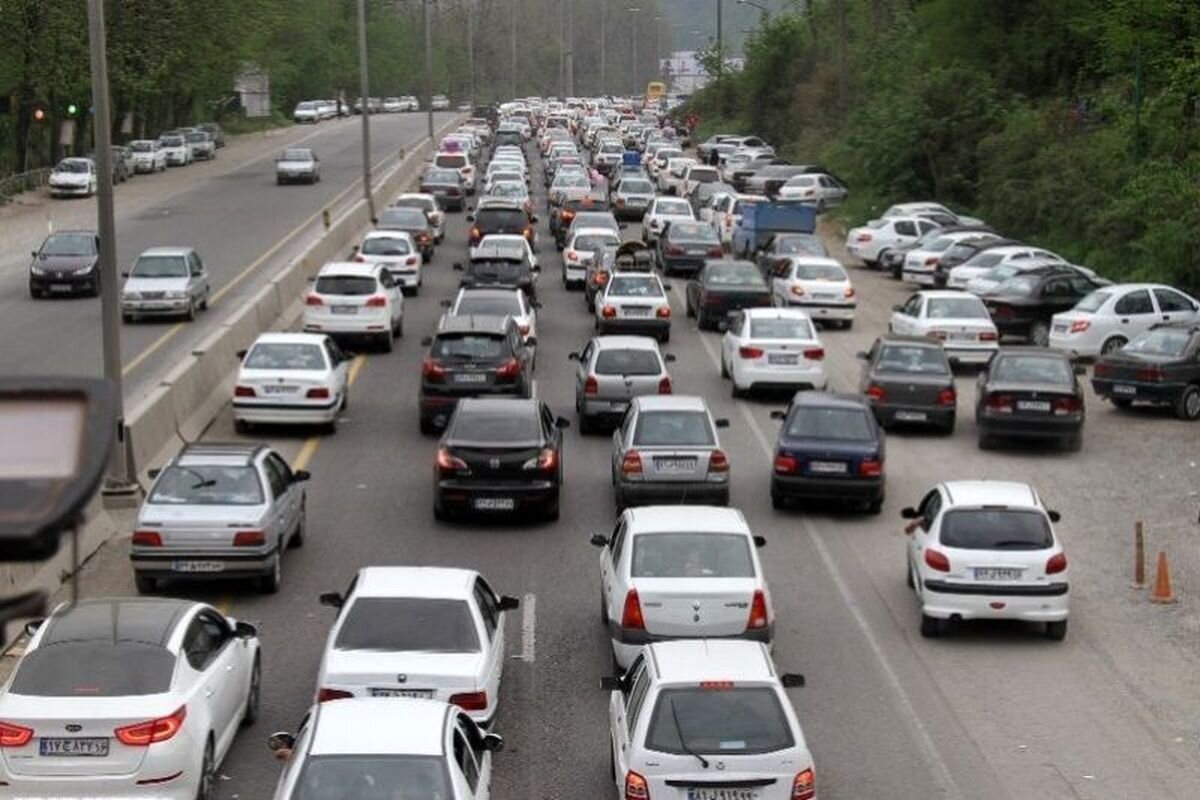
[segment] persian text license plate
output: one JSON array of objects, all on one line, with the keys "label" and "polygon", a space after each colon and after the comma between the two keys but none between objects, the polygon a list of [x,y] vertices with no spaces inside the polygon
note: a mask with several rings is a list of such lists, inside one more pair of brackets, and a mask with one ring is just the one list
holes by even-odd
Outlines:
[{"label": "persian text license plate", "polygon": [[430,689],[407,689],[385,688],[375,688],[373,687],[368,690],[371,697],[395,697],[425,699],[432,699],[434,696],[434,690]]},{"label": "persian text license plate", "polygon": [[976,580],[999,581],[1019,580],[1022,576],[1022,570],[1017,568],[1008,568],[981,567],[973,569]]},{"label": "persian text license plate", "polygon": [[215,561],[176,561],[172,564],[174,572],[197,573],[204,573],[221,572],[224,568],[224,563]]},{"label": "persian text license plate", "polygon": [[758,790],[742,788],[714,788],[688,788],[687,793],[687,800],[757,800],[760,796]]},{"label": "persian text license plate", "polygon": [[1046,413],[1051,410],[1051,405],[1049,401],[1018,401],[1017,406],[1018,410],[1024,411]]},{"label": "persian text license plate", "polygon": [[1115,394],[1131,396],[1129,395],[1136,395],[1137,389],[1135,386],[1126,384],[1114,384],[1111,391]]},{"label": "persian text license plate", "polygon": [[515,507],[515,502],[514,498],[508,497],[483,497],[475,499],[473,505],[476,510],[493,511],[512,511]]},{"label": "persian text license plate", "polygon": [[809,463],[809,472],[827,474],[845,474],[847,471],[847,464],[843,462],[813,461]]},{"label": "persian text license plate", "polygon": [[110,740],[106,737],[42,737],[39,741],[39,755],[53,757],[105,757],[109,755]]}]

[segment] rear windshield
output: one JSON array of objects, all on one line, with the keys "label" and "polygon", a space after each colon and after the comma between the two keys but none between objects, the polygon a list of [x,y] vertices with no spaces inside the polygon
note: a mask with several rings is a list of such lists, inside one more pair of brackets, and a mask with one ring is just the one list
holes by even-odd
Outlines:
[{"label": "rear windshield", "polygon": [[466,165],[467,161],[466,157],[461,154],[441,154],[436,157],[435,162],[436,166],[444,168],[458,168]]},{"label": "rear windshield", "polygon": [[718,240],[715,230],[709,224],[686,222],[672,222],[667,235],[670,240],[677,241],[683,240],[698,241],[715,244]]},{"label": "rear windshield", "polygon": [[750,337],[754,339],[813,339],[814,335],[811,324],[808,320],[795,318],[772,318],[756,319],[752,318],[750,322]]},{"label": "rear windshield", "polygon": [[324,370],[326,366],[323,350],[320,346],[313,344],[283,343],[261,343],[254,346],[246,357],[243,367],[249,369],[290,370]]},{"label": "rear windshield", "polygon": [[707,413],[700,411],[648,411],[638,415],[634,443],[643,446],[712,446],[715,442]]},{"label": "rear windshield", "polygon": [[972,297],[955,297],[953,298],[933,298],[928,301],[926,316],[931,319],[991,319],[986,308],[978,298]]},{"label": "rear windshield", "polygon": [[637,376],[658,375],[661,371],[661,365],[658,355],[654,352],[649,350],[627,349],[606,349],[600,351],[596,358],[595,373],[599,375],[623,375]]},{"label": "rear windshield", "polygon": [[949,374],[949,367],[943,352],[931,347],[896,345],[885,345],[881,350],[875,370],[884,373],[890,373],[944,375]]},{"label": "rear windshield", "polygon": [[288,161],[310,161],[312,157],[311,151],[302,149],[289,149],[284,151],[279,160]]},{"label": "rear windshield", "polygon": [[372,237],[364,240],[360,252],[365,255],[393,256],[408,255],[411,251],[411,247],[407,239],[396,237]]},{"label": "rear windshield", "polygon": [[529,409],[521,409],[517,411],[469,409],[458,413],[448,438],[458,443],[468,443],[494,445],[517,444],[540,441],[539,423],[533,411]]},{"label": "rear windshield", "polygon": [[632,180],[626,179],[621,182],[619,189],[620,192],[626,194],[654,194],[654,189],[650,181],[640,180]]},{"label": "rear windshield", "polygon": [[316,293],[324,295],[361,296],[374,294],[377,285],[375,277],[339,275],[318,276],[315,285]]},{"label": "rear windshield", "polygon": [[459,173],[453,170],[447,169],[431,168],[426,172],[424,180],[430,183],[442,183],[455,184],[459,183],[460,179]]},{"label": "rear windshield", "polygon": [[478,283],[507,284],[513,284],[529,278],[530,270],[527,263],[520,261],[475,261],[470,264],[470,274]]},{"label": "rear windshield", "polygon": [[1039,550],[1053,547],[1053,536],[1046,518],[1040,512],[1028,510],[998,509],[950,510],[942,518],[940,536],[941,543],[947,547],[966,549],[995,550]]},{"label": "rear windshield", "polygon": [[498,359],[507,355],[507,338],[503,336],[471,333],[462,334],[445,334],[438,336],[432,348],[432,356],[440,359],[465,361]]},{"label": "rear windshield", "polygon": [[36,648],[23,657],[9,690],[11,694],[56,697],[113,697],[158,694],[169,690],[175,666],[175,657],[161,646],[138,642],[65,641]]},{"label": "rear windshield", "polygon": [[775,249],[778,254],[813,254],[823,256],[827,255],[826,247],[820,239],[815,236],[804,234],[802,235],[791,235],[777,239]]},{"label": "rear windshield", "polygon": [[1031,275],[1017,275],[1001,283],[993,290],[993,294],[1000,295],[1027,296],[1031,295],[1036,288],[1039,282],[1039,277]]},{"label": "rear windshield", "polygon": [[691,217],[692,213],[691,206],[686,201],[678,200],[659,200],[656,204],[655,209],[655,213],[662,215],[686,216]]},{"label": "rear windshield", "polygon": [[339,650],[412,651],[447,653],[479,652],[480,646],[474,620],[466,601],[457,599],[394,597],[366,597],[355,600],[338,632],[334,647]]},{"label": "rear windshield", "polygon": [[873,431],[865,410],[849,408],[800,407],[792,414],[787,430],[787,436],[798,438],[825,439],[844,441],[874,441]]},{"label": "rear windshield", "polygon": [[1064,358],[1029,355],[1002,355],[993,361],[989,371],[991,379],[998,382],[1050,384],[1070,387],[1073,383],[1073,370],[1070,363]]},{"label": "rear windshield", "polygon": [[716,286],[743,286],[766,287],[761,274],[756,266],[749,264],[731,264],[710,268],[707,274],[707,283]]},{"label": "rear windshield", "polygon": [[631,576],[647,578],[750,578],[755,574],[747,536],[732,534],[702,534],[686,532],[645,534],[634,537]]},{"label": "rear windshield", "polygon": [[588,234],[577,236],[573,243],[572,249],[584,252],[592,252],[600,250],[608,246],[615,246],[619,244],[619,238],[614,235],[609,236]]},{"label": "rear windshield", "polygon": [[476,225],[481,228],[495,228],[499,227],[512,228],[521,228],[525,226],[528,220],[524,211],[517,209],[485,209],[477,212]]},{"label": "rear windshield", "polygon": [[461,316],[472,315],[495,316],[521,316],[523,311],[520,299],[515,293],[504,293],[504,294],[468,292],[462,296],[455,308],[455,314]]},{"label": "rear windshield", "polygon": [[775,690],[769,687],[710,689],[697,687],[664,690],[660,692],[648,729],[645,746],[648,750],[677,754],[695,753],[718,754],[749,754],[773,752],[793,747],[794,740],[789,723]]},{"label": "rear windshield", "polygon": [[794,275],[795,279],[806,280],[846,281],[848,277],[842,267],[833,264],[803,263],[796,264]]},{"label": "rear windshield", "polygon": [[644,297],[651,298],[663,298],[663,291],[657,281],[652,278],[624,275],[615,275],[612,279],[606,296]]},{"label": "rear windshield", "polygon": [[385,229],[389,228],[396,229],[423,229],[427,227],[428,221],[424,212],[420,209],[409,207],[391,207],[383,211],[378,227]]},{"label": "rear windshield", "polygon": [[94,255],[97,251],[95,237],[91,234],[64,234],[52,235],[46,239],[40,251],[42,255]]},{"label": "rear windshield", "polygon": [[421,800],[446,800],[453,797],[442,756],[360,755],[309,755],[304,761],[302,770],[289,797],[293,800],[344,800],[351,797],[366,800],[389,800],[412,797]]},{"label": "rear windshield", "polygon": [[170,278],[187,277],[189,273],[186,259],[181,256],[142,256],[137,259],[131,271],[132,276],[144,278]]},{"label": "rear windshield", "polygon": [[1123,352],[1160,356],[1178,356],[1182,355],[1191,338],[1191,334],[1186,330],[1178,329],[1159,329],[1150,331],[1136,338],[1124,346]]},{"label": "rear windshield", "polygon": [[149,502],[153,504],[176,505],[258,505],[264,503],[264,496],[257,470],[248,466],[198,465],[193,466],[172,465],[165,470],[155,484]]}]

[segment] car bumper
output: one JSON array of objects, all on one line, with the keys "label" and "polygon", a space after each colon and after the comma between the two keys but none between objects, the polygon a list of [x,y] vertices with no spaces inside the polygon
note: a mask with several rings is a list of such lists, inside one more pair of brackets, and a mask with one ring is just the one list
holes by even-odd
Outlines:
[{"label": "car bumper", "polygon": [[327,404],[271,404],[259,402],[252,403],[234,400],[233,405],[234,418],[239,421],[254,424],[326,424],[333,421],[339,413],[340,401],[335,400]]},{"label": "car bumper", "polygon": [[426,424],[430,424],[437,429],[443,429],[448,422],[458,403],[462,399],[472,397],[523,397],[521,390],[517,387],[504,386],[506,387],[480,387],[470,393],[465,393],[461,395],[447,395],[423,394],[419,395],[419,412],[421,420]]},{"label": "car bumper", "polygon": [[824,390],[827,384],[827,377],[823,367],[779,366],[740,366],[733,370],[732,377],[738,388],[751,390],[758,389],[811,389]]},{"label": "car bumper", "polygon": [[67,294],[92,290],[97,284],[99,279],[98,273],[89,272],[59,276],[29,274],[29,282],[31,289],[54,294]]},{"label": "car bumper", "polygon": [[613,211],[615,218],[619,220],[639,220],[643,218],[648,205],[637,205],[627,204],[623,206],[616,206]]},{"label": "car bumper", "polygon": [[917,285],[931,287],[936,286],[935,273],[931,271],[913,270],[906,267],[902,272],[903,281]]},{"label": "car bumper", "polygon": [[[545,508],[557,502],[559,495],[559,487],[556,481],[540,480],[523,483],[469,482],[455,480],[437,481],[435,489],[435,502],[446,510],[486,513],[512,513]],[[510,502],[512,507],[501,505]]]},{"label": "car bumper", "polygon": [[670,636],[651,634],[643,630],[631,630],[623,627],[617,622],[609,620],[609,632],[615,658],[622,670],[627,669],[641,652],[644,646],[650,643],[702,638],[706,640],[740,640],[760,642],[771,648],[773,641],[774,623],[769,624],[765,629],[748,630],[737,635],[726,635],[706,636],[702,629],[688,635]]},{"label": "car bumper", "polygon": [[1050,414],[1009,414],[1001,415],[984,413],[978,417],[977,426],[982,434],[1034,439],[1059,439],[1073,437],[1082,431],[1084,420],[1083,414],[1056,416]]},{"label": "car bumper", "polygon": [[[121,775],[51,776],[15,776],[5,770],[0,770],[0,784],[5,787],[4,797],[31,800],[40,800],[44,798],[87,800],[134,800],[142,798],[149,800],[195,800],[198,788],[194,779],[195,769],[179,769],[185,764],[170,765],[151,771],[140,769],[137,773]],[[177,772],[182,773],[171,781],[140,786],[138,782],[144,777],[150,779],[171,775]]]},{"label": "car bumper", "polygon": [[[420,272],[415,270],[398,271],[389,269],[388,272],[396,284],[405,289],[417,288],[421,283]],[[432,251],[432,244],[430,248]]]},{"label": "car bumper", "polygon": [[615,422],[620,420],[626,412],[630,403],[628,399],[615,400],[593,399],[584,399],[581,404],[581,414],[593,420],[605,420]]},{"label": "car bumper", "polygon": [[1096,394],[1103,397],[1155,403],[1175,403],[1187,386],[1186,384],[1170,383],[1140,383],[1132,380],[1128,381],[1092,378],[1091,383]]},{"label": "car bumper", "polygon": [[656,504],[674,504],[685,503],[705,505],[728,505],[730,492],[728,481],[706,481],[620,482],[617,487],[626,506]]},{"label": "car bumper", "polygon": [[980,584],[957,584],[940,580],[925,580],[922,585],[922,614],[939,619],[1013,619],[1045,622],[1066,620],[1069,613],[1069,587],[1067,583],[1055,583],[1012,587]]},{"label": "car bumper", "polygon": [[180,299],[146,300],[131,300],[121,299],[121,312],[128,315],[147,316],[175,316],[187,313],[192,303],[190,298]]},{"label": "car bumper", "polygon": [[956,409],[952,407],[938,406],[924,406],[893,404],[881,404],[877,403],[872,405],[877,419],[881,425],[889,426],[897,424],[908,425],[927,425],[939,427],[950,427],[956,420]]},{"label": "car bumper", "polygon": [[856,477],[837,478],[820,476],[789,476],[773,475],[771,479],[771,494],[783,498],[814,499],[831,499],[855,501],[872,501],[882,498],[884,494],[885,481],[883,477],[862,478]]},{"label": "car bumper", "polygon": [[586,265],[582,266],[574,266],[567,263],[564,269],[565,277],[568,283],[582,283],[586,280],[587,270]]},{"label": "car bumper", "polygon": [[268,549],[255,549],[251,552],[242,553],[225,549],[212,550],[196,549],[173,549],[168,552],[154,552],[159,549],[136,548],[131,552],[130,561],[135,572],[144,577],[198,580],[219,580],[227,578],[254,577],[271,573],[278,548],[272,547]]},{"label": "car bumper", "polygon": [[602,334],[616,333],[614,334],[661,336],[667,334],[670,329],[670,319],[621,318],[607,319],[599,318],[598,323],[598,331]]},{"label": "car bumper", "polygon": [[349,337],[362,336],[369,337],[378,336],[388,333],[390,329],[390,318],[370,317],[359,315],[346,315],[345,319],[322,318],[315,320],[305,320],[303,326],[304,332],[314,332],[328,334],[335,337],[342,336]]},{"label": "car bumper", "polygon": [[58,196],[87,196],[90,192],[90,187],[85,185],[83,186],[75,186],[61,185],[57,186],[51,185],[48,188],[51,195]]},{"label": "car bumper", "polygon": [[1079,358],[1096,358],[1100,353],[1101,340],[1093,342],[1084,337],[1060,334],[1052,330],[1049,339],[1049,348],[1057,349]]},{"label": "car bumper", "polygon": [[303,181],[308,182],[315,180],[316,172],[277,172],[277,180],[284,183],[291,182],[299,182]]},{"label": "car bumper", "polygon": [[980,365],[987,364],[998,349],[998,346],[984,347],[970,347],[947,345],[943,348],[948,357],[956,359],[960,364],[973,365]]},{"label": "car bumper", "polygon": [[167,155],[166,162],[169,166],[174,165],[185,165],[189,159],[185,156],[179,156]]},{"label": "car bumper", "polygon": [[794,302],[789,302],[788,307],[804,310],[812,319],[824,319],[850,321],[855,318],[856,310],[856,304],[852,303]]},{"label": "car bumper", "polygon": [[133,171],[136,173],[149,173],[154,171],[156,167],[156,162],[150,161],[139,161],[134,164]]}]

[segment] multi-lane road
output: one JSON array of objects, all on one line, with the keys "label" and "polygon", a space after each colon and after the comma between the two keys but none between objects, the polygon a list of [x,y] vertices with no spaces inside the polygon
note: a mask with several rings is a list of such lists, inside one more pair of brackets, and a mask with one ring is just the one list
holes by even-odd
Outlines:
[{"label": "multi-lane road", "polygon": [[[878,518],[818,507],[784,513],[771,510],[767,487],[778,400],[734,400],[717,367],[718,333],[700,333],[683,314],[683,280],[675,279],[672,295],[675,392],[705,395],[715,414],[732,422],[721,438],[732,465],[732,502],[768,541],[763,557],[778,617],[774,658],[781,669],[805,672],[809,686],[791,693],[815,757],[822,798],[1200,797],[1200,695],[1195,691],[1196,659],[1185,638],[1197,628],[1193,605],[1153,608],[1128,588],[1131,525],[1137,517],[1170,522],[1195,519],[1196,430],[1161,413],[1119,413],[1090,396],[1085,445],[1080,453],[1045,452],[1038,447],[982,452],[975,445],[973,374],[959,376],[959,425],[953,437],[895,434],[889,440],[888,503]],[[350,405],[336,435],[311,437],[305,430],[267,432],[268,440],[314,476],[308,487],[308,545],[286,555],[282,593],[263,597],[238,584],[172,588],[175,593],[208,600],[261,625],[265,670],[262,719],[240,736],[222,770],[221,798],[269,798],[279,770],[264,746],[267,732],[295,727],[309,703],[331,612],[317,603],[319,592],[344,588],[357,568],[371,564],[429,564],[475,567],[501,592],[524,598],[509,627],[508,656],[496,730],[506,737],[491,790],[497,800],[610,797],[606,698],[596,685],[610,665],[606,635],[598,616],[598,558],[588,536],[612,529],[614,514],[608,472],[610,439],[566,431],[563,516],[556,523],[434,522],[430,505],[434,440],[418,433],[417,394],[423,335],[431,331],[458,282],[450,264],[466,259],[464,217],[452,215],[446,240],[427,269],[422,294],[406,302],[405,336],[393,354],[365,353],[355,361]],[[1032,482],[1064,518],[1058,529],[1067,545],[1074,583],[1071,634],[1061,644],[1019,625],[967,625],[943,640],[920,639],[916,601],[905,586],[900,511],[938,480],[969,477],[1010,478]],[[209,261],[218,264],[221,237],[241,253],[225,275],[232,275],[319,206],[268,186],[264,162],[229,176],[206,177],[170,201],[166,225],[192,224],[208,231]],[[543,247],[537,391],[555,411],[573,419],[572,363],[566,358],[593,334],[581,295],[561,288],[557,253]],[[860,366],[854,355],[885,329],[891,306],[904,298],[904,288],[874,273],[854,269],[861,306],[854,330],[822,332],[833,389],[853,390]],[[1,303],[14,306],[46,341],[7,331],[16,351],[79,362],[78,337],[90,338],[94,314],[66,303],[28,307],[6,275]],[[94,557],[83,578],[86,594],[133,594],[124,538]],[[352,179],[356,130],[344,125],[319,134],[328,194]],[[131,215],[123,257],[152,242],[153,210]],[[376,126],[400,141],[417,130],[401,116]],[[235,437],[228,412],[206,434],[216,441]],[[152,339],[149,332],[126,352],[131,358]],[[1177,589],[1186,592],[1189,578],[1176,572]],[[1175,564],[1195,567],[1177,551]]]}]

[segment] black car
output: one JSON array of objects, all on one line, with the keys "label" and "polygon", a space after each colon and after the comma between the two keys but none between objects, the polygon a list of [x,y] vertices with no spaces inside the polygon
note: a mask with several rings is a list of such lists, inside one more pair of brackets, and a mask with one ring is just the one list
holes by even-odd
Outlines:
[{"label": "black car", "polygon": [[555,240],[556,248],[561,251],[565,247],[568,231],[576,215],[582,211],[595,211],[600,212],[610,210],[609,200],[600,193],[579,199],[570,199],[555,208],[550,216],[549,225],[551,233]]},{"label": "black car", "polygon": [[530,397],[532,392],[532,363],[536,341],[531,337],[523,342],[517,323],[510,317],[477,316],[443,316],[436,336],[425,338],[421,343],[431,349],[422,364],[422,375],[419,393],[420,428],[422,433],[432,433],[445,427],[458,401],[462,398],[487,395]]},{"label": "black car", "polygon": [[1102,357],[1094,366],[1091,383],[1096,394],[1107,399],[1119,408],[1128,408],[1135,402],[1172,406],[1179,419],[1191,421],[1200,420],[1200,322],[1182,322],[1157,325],[1114,352]]},{"label": "black car", "polygon": [[955,224],[956,220],[950,217],[929,216],[930,221],[939,223],[944,226],[929,230],[916,240],[912,242],[900,245],[885,251],[879,262],[880,269],[890,273],[891,277],[898,280],[902,278],[904,262],[908,252],[912,250],[923,249],[934,241],[948,233],[967,232],[973,231],[982,234],[994,234],[991,228],[984,226],[963,226]]},{"label": "black car", "polygon": [[432,194],[444,210],[451,211],[462,211],[464,207],[465,193],[461,176],[457,169],[429,167],[421,178],[419,191],[423,193]]},{"label": "black car", "polygon": [[755,264],[740,260],[715,260],[707,262],[701,271],[688,282],[686,289],[686,312],[688,317],[696,317],[701,330],[715,329],[727,317],[728,312],[751,307],[765,307],[771,305],[771,291]]},{"label": "black car", "polygon": [[966,262],[981,252],[999,247],[1009,247],[1023,244],[1018,240],[1003,238],[998,239],[994,236],[983,234],[962,240],[953,244],[939,256],[934,273],[934,280],[936,288],[945,288],[949,278],[949,273],[953,268]]},{"label": "black car", "polygon": [[730,177],[730,182],[739,193],[746,193],[746,183],[749,178],[760,169],[769,165],[786,165],[785,160],[768,153],[763,153],[756,156],[740,168],[735,170]]},{"label": "black car", "polygon": [[467,221],[472,224],[468,232],[470,246],[475,248],[484,237],[492,234],[509,234],[525,236],[532,246],[534,242],[534,227],[538,217],[529,215],[522,206],[508,203],[482,206],[473,213],[467,214]]},{"label": "black car", "polygon": [[1083,368],[1074,366],[1068,355],[1060,351],[1031,347],[1004,347],[997,352],[978,376],[976,415],[980,449],[990,449],[998,437],[1050,440],[1058,441],[1070,450],[1077,450],[1081,447],[1085,412],[1083,392],[1078,376],[1084,373]]},{"label": "black car", "polygon": [[553,415],[546,403],[533,399],[471,398],[459,403],[441,439],[436,455],[434,473],[434,517],[443,520],[453,511],[491,514],[536,511],[545,519],[554,520],[559,517],[559,497],[563,479],[562,454],[562,430],[569,427],[569,420]]},{"label": "black car", "polygon": [[467,264],[455,263],[452,267],[457,271],[461,271],[460,286],[464,288],[487,287],[497,287],[518,288],[524,290],[525,294],[532,299],[536,299],[536,282],[534,270],[525,258],[488,257],[472,259]]},{"label": "black car", "polygon": [[1028,340],[1031,345],[1045,346],[1049,344],[1050,326],[1053,315],[1070,310],[1084,297],[1105,284],[1089,277],[1074,267],[1064,264],[1049,264],[1018,273],[981,297],[1001,336],[1017,336]]},{"label": "black car", "polygon": [[435,244],[433,227],[424,211],[419,208],[404,206],[389,206],[381,211],[376,227],[379,230],[390,230],[406,232],[411,235],[421,254],[423,262],[428,262],[433,258]]},{"label": "black car", "polygon": [[757,170],[745,180],[745,192],[752,194],[761,194],[773,199],[777,195],[780,188],[792,177],[803,174],[824,173],[829,171],[818,165],[806,165],[780,164],[776,163],[765,166]]},{"label": "black car", "polygon": [[951,433],[955,427],[957,396],[951,364],[940,341],[931,338],[889,335],[875,340],[869,351],[857,353],[864,362],[860,382],[860,391],[870,404],[880,425],[886,429],[894,425],[931,426],[945,433]]},{"label": "black car", "polygon": [[669,224],[666,229],[658,238],[655,245],[658,266],[666,277],[676,273],[684,273],[693,274],[701,270],[708,259],[720,259],[723,255],[720,239],[711,225],[701,222],[676,221]]},{"label": "black car", "polygon": [[770,490],[773,508],[782,509],[792,500],[830,499],[861,504],[869,513],[876,514],[881,511],[885,498],[885,436],[865,398],[824,392],[798,391],[786,412],[772,412],[772,417],[784,420],[775,447]]},{"label": "black car", "polygon": [[799,233],[781,233],[772,236],[758,253],[757,260],[760,270],[766,277],[782,261],[786,261],[795,256],[811,256],[828,257],[828,250],[818,235]]},{"label": "black car", "polygon": [[40,298],[50,294],[56,295],[83,294],[94,297],[100,295],[101,283],[98,258],[100,241],[97,233],[90,231],[60,231],[51,234],[45,239],[39,249],[32,252],[32,261],[29,268],[29,290],[32,298]]}]

